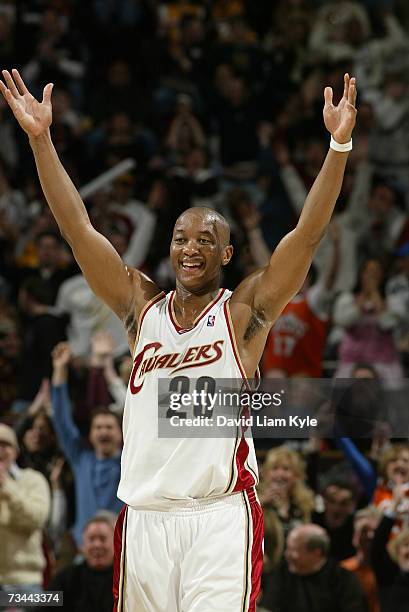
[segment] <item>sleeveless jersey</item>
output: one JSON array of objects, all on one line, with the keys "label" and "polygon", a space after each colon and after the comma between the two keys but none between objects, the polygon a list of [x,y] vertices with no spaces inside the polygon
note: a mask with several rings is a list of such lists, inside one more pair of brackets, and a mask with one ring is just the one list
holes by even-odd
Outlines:
[{"label": "sleeveless jersey", "polygon": [[296,296],[285,308],[275,324],[268,337],[263,357],[263,370],[278,369],[284,370],[289,377],[300,373],[312,377],[322,377],[322,355],[326,338],[327,322],[319,318],[311,309],[306,298],[302,296]]},{"label": "sleeveless jersey", "polygon": [[216,297],[202,312],[196,320],[192,329],[182,329],[177,323],[173,309],[174,291],[167,295],[159,294],[146,305],[140,316],[132,371],[126,397],[123,420],[124,444],[121,463],[121,478],[118,490],[118,497],[130,506],[137,508],[159,508],[195,499],[216,498],[249,488],[258,483],[256,458],[252,439],[239,434],[234,438],[158,438],[158,379],[186,376],[191,384],[201,377],[242,380],[245,376],[236,345],[229,309],[229,300],[231,292],[221,289]]}]

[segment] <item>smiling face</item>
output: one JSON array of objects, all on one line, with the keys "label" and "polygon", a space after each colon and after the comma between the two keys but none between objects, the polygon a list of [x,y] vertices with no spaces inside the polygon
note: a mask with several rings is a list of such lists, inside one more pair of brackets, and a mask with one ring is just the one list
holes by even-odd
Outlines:
[{"label": "smiling face", "polygon": [[40,414],[34,419],[31,427],[25,432],[23,440],[24,445],[30,453],[39,453],[47,451],[51,447],[52,447],[55,441],[54,434],[49,421],[45,416]]},{"label": "smiling face", "polygon": [[103,570],[111,566],[113,562],[114,552],[113,540],[114,532],[113,527],[106,522],[100,521],[90,522],[85,529],[83,536],[83,550],[84,556],[88,564],[92,569],[99,570]]},{"label": "smiling face", "polygon": [[318,545],[308,545],[308,538],[309,534],[313,536],[316,535],[321,536],[323,530],[314,525],[307,526],[303,526],[294,528],[290,533],[287,539],[285,553],[285,557],[290,572],[297,575],[306,576],[317,572],[325,561],[325,554]]},{"label": "smiling face", "polygon": [[355,503],[352,491],[348,489],[335,485],[329,485],[325,490],[323,495],[325,507],[325,516],[328,527],[335,529],[341,527],[355,510]]},{"label": "smiling face", "polygon": [[282,488],[289,494],[291,491],[297,478],[297,475],[289,461],[286,461],[283,457],[281,459],[273,463],[267,471],[266,476],[269,483],[274,484]]},{"label": "smiling face", "polygon": [[92,420],[90,434],[90,441],[95,450],[97,455],[101,457],[111,457],[117,453],[121,443],[121,430],[118,422],[115,416],[111,414],[96,414]]},{"label": "smiling face", "polygon": [[402,482],[409,482],[409,449],[403,448],[398,452],[394,458],[390,460],[387,466],[386,471],[388,479],[393,481]]},{"label": "smiling face", "polygon": [[221,266],[227,265],[231,258],[233,249],[229,242],[229,226],[222,216],[210,209],[202,208],[196,208],[185,211],[177,220],[174,229],[170,250],[170,257],[177,281],[182,287],[190,291],[211,291],[219,287]]}]

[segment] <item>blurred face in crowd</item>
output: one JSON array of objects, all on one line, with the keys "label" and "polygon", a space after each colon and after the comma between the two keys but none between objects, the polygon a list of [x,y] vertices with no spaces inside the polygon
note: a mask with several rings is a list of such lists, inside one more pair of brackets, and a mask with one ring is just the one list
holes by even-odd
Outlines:
[{"label": "blurred face in crowd", "polygon": [[33,421],[31,428],[26,431],[24,435],[23,442],[26,449],[31,453],[41,453],[46,451],[54,445],[55,439],[55,435],[47,418],[43,415],[38,415]]},{"label": "blurred face in crowd", "polygon": [[122,176],[117,179],[114,183],[114,190],[113,197],[117,203],[127,203],[131,198],[133,193],[134,183],[132,176]]},{"label": "blurred face in crowd", "polygon": [[6,471],[8,471],[13,463],[15,463],[17,456],[17,451],[15,447],[8,443],[0,440],[0,468]]},{"label": "blurred face in crowd", "polygon": [[401,542],[397,551],[397,558],[399,567],[401,571],[409,573],[409,536]]},{"label": "blurred face in crowd", "polygon": [[122,88],[128,86],[131,81],[131,74],[129,64],[123,61],[116,61],[109,66],[108,75],[108,81],[110,85],[116,88]]},{"label": "blurred face in crowd", "polygon": [[377,377],[376,376],[373,370],[369,368],[363,366],[356,369],[353,374],[353,378],[358,379],[374,379]]},{"label": "blurred face in crowd", "polygon": [[37,254],[40,267],[50,268],[54,268],[58,266],[60,255],[60,246],[57,240],[53,236],[49,235],[45,235],[40,238],[37,243]]},{"label": "blurred face in crowd", "polygon": [[120,426],[115,416],[111,414],[97,414],[92,420],[90,434],[89,438],[91,443],[94,448],[97,455],[104,458],[110,457],[116,454],[120,446],[122,438]]},{"label": "blurred face in crowd", "polygon": [[325,560],[323,553],[319,548],[310,549],[307,545],[306,540],[306,534],[302,528],[295,528],[289,534],[286,545],[285,556],[288,566],[290,572],[299,575],[304,575],[306,576],[314,573],[319,570]]},{"label": "blurred face in crowd", "polygon": [[178,282],[186,289],[190,291],[200,291],[213,290],[219,286],[221,266],[228,263],[232,255],[232,248],[229,244],[229,226],[212,212],[199,208],[186,210],[176,221],[170,248],[170,259]]},{"label": "blurred face in crowd", "polygon": [[285,460],[284,458],[281,458],[266,469],[266,478],[269,483],[273,483],[281,487],[288,493],[290,492],[294,484],[297,479],[297,475],[294,470],[290,462]]},{"label": "blurred face in crowd", "polygon": [[355,509],[355,503],[352,491],[348,489],[340,487],[336,485],[329,485],[325,490],[323,497],[325,506],[325,517],[328,527],[333,528],[337,528],[342,526]]},{"label": "blurred face in crowd", "polygon": [[245,85],[243,80],[236,77],[232,77],[229,81],[226,88],[225,94],[233,106],[240,106],[244,100],[245,96]]},{"label": "blurred face in crowd", "polygon": [[326,145],[322,142],[314,140],[308,143],[305,153],[305,159],[306,165],[321,168],[327,152]]},{"label": "blurred face in crowd", "polygon": [[375,215],[382,218],[394,207],[395,203],[395,193],[388,185],[384,184],[380,184],[375,186],[372,192],[368,205],[369,209],[372,210]]},{"label": "blurred face in crowd", "polygon": [[103,570],[108,568],[113,564],[114,550],[114,527],[107,522],[103,521],[96,521],[90,523],[85,529],[83,536],[83,553],[89,567],[95,570]]},{"label": "blurred face in crowd", "polygon": [[4,324],[2,329],[0,329],[0,355],[4,356],[9,359],[13,359],[18,355],[20,347],[20,341],[17,329],[14,324],[10,322],[10,324]]},{"label": "blurred face in crowd", "polygon": [[121,144],[127,144],[132,140],[134,132],[134,125],[131,119],[127,113],[123,112],[113,114],[109,122],[108,130],[109,132],[109,140],[110,144],[116,145]]},{"label": "blurred face in crowd", "polygon": [[354,528],[354,534],[352,543],[355,548],[360,550],[368,555],[370,553],[371,545],[374,535],[376,529],[379,523],[379,517],[375,516],[368,516],[366,517],[359,518],[355,521]]},{"label": "blurred face in crowd", "polygon": [[386,468],[386,472],[388,480],[396,481],[401,482],[409,482],[409,449],[401,449],[396,455],[388,464]]},{"label": "blurred face in crowd", "polygon": [[361,275],[361,284],[363,290],[373,290],[379,288],[382,282],[384,276],[384,272],[382,267],[379,261],[375,260],[368,260],[365,264],[362,270]]},{"label": "blurred face in crowd", "polygon": [[205,152],[199,148],[194,148],[187,154],[185,164],[187,169],[189,173],[193,175],[198,171],[206,167],[207,165],[207,161]]}]

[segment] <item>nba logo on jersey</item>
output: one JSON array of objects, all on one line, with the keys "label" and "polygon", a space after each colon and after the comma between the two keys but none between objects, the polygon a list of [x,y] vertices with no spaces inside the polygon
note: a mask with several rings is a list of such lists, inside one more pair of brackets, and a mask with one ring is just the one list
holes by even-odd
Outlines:
[{"label": "nba logo on jersey", "polygon": [[207,321],[207,326],[214,326],[215,324],[215,315],[209,315]]}]

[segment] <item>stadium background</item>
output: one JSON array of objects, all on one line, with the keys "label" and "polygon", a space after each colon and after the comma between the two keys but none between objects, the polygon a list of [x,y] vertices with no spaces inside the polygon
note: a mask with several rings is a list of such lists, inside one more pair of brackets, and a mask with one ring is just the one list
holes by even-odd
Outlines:
[{"label": "stadium background", "polygon": [[[60,158],[84,198],[92,223],[109,238],[126,262],[145,271],[166,291],[175,284],[167,256],[172,227],[178,215],[190,205],[214,206],[231,221],[235,254],[222,283],[232,290],[244,276],[266,262],[267,255],[296,222],[302,203],[324,160],[329,140],[322,121],[323,87],[333,86],[335,102],[341,98],[345,71],[357,77],[359,111],[354,143],[333,225],[317,255],[309,289],[266,346],[263,375],[355,376],[357,365],[388,387],[407,375],[409,344],[409,4],[403,0],[380,0],[327,2],[318,0],[163,2],[152,0],[34,1],[2,1],[0,8],[0,55],[2,68],[18,67],[33,94],[40,98],[44,84],[54,82],[52,136]],[[89,485],[68,461],[57,460],[68,452],[63,430],[53,431],[48,384],[53,368],[51,352],[57,343],[68,338],[72,350],[67,383],[75,425],[86,441],[94,409],[119,412],[130,367],[125,336],[118,321],[89,291],[43,199],[28,142],[2,98],[0,102],[0,420],[16,430],[20,449],[18,465],[40,471],[50,484],[51,511],[35,527],[44,532],[43,545],[48,563],[33,549],[39,566],[50,576],[73,561],[76,552],[70,530],[75,524],[78,546],[85,519],[78,525],[79,495]],[[365,487],[360,470],[351,466],[351,448],[338,449],[336,443],[309,439],[281,462],[289,464],[302,454],[308,465],[307,483],[314,496],[314,508],[299,508],[295,497],[282,513],[273,495],[265,499],[267,526],[273,535],[264,583],[269,584],[274,558],[281,556],[285,535],[294,524],[311,520],[325,507],[325,488],[334,483],[355,498],[341,526],[350,546],[337,557],[352,556],[353,514],[371,501],[375,487]],[[375,431],[371,440],[356,444],[376,470],[383,452],[395,452],[387,431]],[[307,344],[314,354],[281,354],[278,348],[286,335],[299,341],[297,322],[311,331]],[[110,490],[116,488],[119,448],[109,457],[110,469],[93,472],[90,484],[100,487],[110,477]],[[12,556],[0,561],[0,584],[9,584],[8,570],[17,562],[16,577],[26,570]],[[117,502],[107,497],[101,504],[80,510],[89,518],[98,510],[118,511]],[[13,538],[11,525],[0,518],[1,539]],[[264,441],[258,450],[262,463],[269,449]],[[303,471],[293,466],[297,480],[304,480]]]}]

